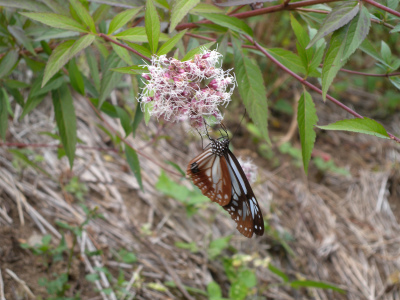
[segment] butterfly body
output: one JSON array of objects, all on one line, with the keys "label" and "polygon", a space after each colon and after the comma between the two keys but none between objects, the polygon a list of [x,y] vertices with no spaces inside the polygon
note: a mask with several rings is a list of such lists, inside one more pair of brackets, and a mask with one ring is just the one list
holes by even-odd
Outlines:
[{"label": "butterfly body", "polygon": [[210,138],[211,142],[204,150],[203,152],[189,162],[187,170],[187,175],[192,178],[194,184],[199,187],[202,193],[212,201],[216,202],[224,208],[230,214],[232,219],[236,222],[238,231],[247,237],[251,238],[254,233],[261,236],[264,232],[264,224],[262,214],[255,196],[239,162],[229,148],[230,139],[224,137],[217,140]]}]

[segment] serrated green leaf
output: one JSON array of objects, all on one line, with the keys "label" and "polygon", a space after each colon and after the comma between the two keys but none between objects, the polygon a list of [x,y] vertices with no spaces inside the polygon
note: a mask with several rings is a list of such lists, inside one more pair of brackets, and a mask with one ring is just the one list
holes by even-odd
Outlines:
[{"label": "serrated green leaf", "polygon": [[253,36],[253,32],[251,28],[248,26],[246,22],[237,18],[225,15],[215,14],[211,14],[203,13],[200,15],[218,25],[228,28],[235,32],[241,33],[246,35]]},{"label": "serrated green leaf", "polygon": [[139,13],[142,8],[143,7],[137,7],[131,9],[125,10],[115,16],[110,23],[109,27],[108,34],[111,34],[124,26]]},{"label": "serrated green leaf", "polygon": [[126,41],[125,43],[132,48],[141,54],[149,58],[151,58],[152,54],[149,49],[141,45],[133,43]]},{"label": "serrated green leaf", "polygon": [[190,10],[190,14],[194,14],[209,13],[216,13],[221,14],[225,13],[224,10],[223,10],[216,6],[212,4],[208,3],[200,3]]},{"label": "serrated green leaf", "polygon": [[355,50],[359,47],[367,35],[371,26],[370,15],[367,9],[363,6],[361,10],[357,16],[352,20],[347,33],[346,38],[343,42],[346,44],[343,51],[343,60],[347,59],[351,55],[353,54]]},{"label": "serrated green leaf", "polygon": [[90,72],[90,76],[93,81],[95,87],[98,93],[100,90],[100,77],[98,68],[98,64],[96,58],[96,57],[93,52],[90,48],[87,48],[86,51],[86,58],[89,66]]},{"label": "serrated green leaf", "polygon": [[0,78],[2,78],[10,73],[15,65],[16,65],[19,56],[18,51],[14,50],[11,50],[1,59],[0,64]]},{"label": "serrated green leaf", "polygon": [[125,152],[128,164],[130,167],[130,168],[134,174],[141,189],[143,192],[143,185],[141,175],[141,170],[139,160],[137,154],[135,150],[126,145],[125,148]]},{"label": "serrated green leaf", "polygon": [[345,291],[334,285],[327,283],[318,281],[304,280],[296,280],[298,281],[294,281],[290,282],[290,286],[294,288],[309,287],[324,289],[330,289],[341,293],[345,293]]},{"label": "serrated green leaf", "polygon": [[309,67],[315,52],[315,48],[311,46],[308,50],[306,47],[310,40],[309,36],[307,32],[293,16],[292,14],[291,16],[291,25],[297,39],[296,46],[299,56],[305,69],[307,74],[310,72]]},{"label": "serrated green leaf", "polygon": [[82,95],[85,95],[85,89],[84,84],[83,77],[76,63],[74,58],[72,58],[69,63],[68,66],[68,71],[71,85],[76,91]]},{"label": "serrated green leaf", "polygon": [[15,26],[8,25],[7,28],[8,30],[18,42],[19,43],[26,48],[29,52],[35,56],[36,56],[36,53],[32,45],[32,43],[30,39],[26,36],[25,32],[21,27],[14,25]]},{"label": "serrated green leaf", "polygon": [[357,14],[359,12],[360,6],[358,1],[345,1],[344,3],[337,6],[333,8],[330,14],[329,13],[321,27],[316,34],[307,47],[310,48],[315,42],[338,29],[350,22]]},{"label": "serrated green leaf", "polygon": [[281,63],[285,66],[289,68],[294,72],[297,73],[306,74],[306,71],[299,56],[288,50],[281,48],[272,48],[268,49],[264,48],[266,51]]},{"label": "serrated green leaf", "polygon": [[246,54],[242,52],[241,44],[237,39],[233,39],[234,52],[235,70],[239,92],[242,98],[247,111],[255,124],[258,128],[267,142],[270,143],[268,132],[268,108],[266,90],[262,74],[258,66],[250,60]]},{"label": "serrated green leaf", "polygon": [[146,126],[147,126],[150,120],[151,116],[151,112],[153,108],[154,103],[152,102],[147,102],[149,103],[144,103],[143,106],[144,117]]},{"label": "serrated green leaf", "polygon": [[140,104],[141,103],[137,102],[134,119],[133,118],[132,129],[132,134],[135,139],[136,133],[136,131],[139,125],[143,119],[144,115],[141,109]]},{"label": "serrated green leaf", "polygon": [[149,72],[147,68],[147,67],[132,65],[133,66],[128,66],[117,68],[112,69],[112,71],[118,72],[120,73],[136,75],[139,74],[147,73]]},{"label": "serrated green leaf", "polygon": [[85,35],[75,41],[69,40],[59,45],[55,48],[50,56],[45,68],[42,86],[44,86],[52,76],[58,72],[72,57],[82,50],[86,48],[92,44],[95,38],[95,35]]},{"label": "serrated green leaf", "polygon": [[171,33],[182,19],[188,14],[188,12],[200,2],[200,0],[175,0],[173,3],[171,14],[171,18],[169,32]]},{"label": "serrated green leaf", "polygon": [[157,53],[158,56],[164,55],[171,51],[176,44],[180,41],[187,30],[185,29],[174,36],[169,40],[162,45],[159,49]]},{"label": "serrated green leaf", "polygon": [[323,126],[315,126],[324,130],[336,130],[356,132],[365,134],[372,135],[382,138],[388,139],[390,138],[387,132],[383,126],[374,120],[367,118],[360,119],[359,117],[355,119],[351,119],[341,120],[331,124]]},{"label": "serrated green leaf", "polygon": [[186,53],[186,54],[182,59],[182,61],[188,61],[194,58],[195,55],[203,52],[203,49],[209,49],[213,44],[214,46],[215,42],[209,42],[211,43],[204,44],[197,47],[193,49]]},{"label": "serrated green leaf", "polygon": [[47,6],[40,2],[32,0],[17,0],[19,1],[11,0],[0,0],[0,6],[15,8],[16,8],[20,10],[24,10],[40,12],[50,12],[50,10]]},{"label": "serrated green leaf", "polygon": [[304,91],[299,101],[298,106],[298,113],[297,118],[302,149],[303,166],[306,174],[308,173],[308,165],[311,158],[311,154],[314,146],[316,135],[314,128],[318,121],[315,106],[312,99],[311,95],[306,91]]},{"label": "serrated green leaf", "polygon": [[74,31],[83,32],[88,32],[88,31],[84,26],[73,19],[69,17],[63,15],[52,13],[19,13],[31,19],[42,23],[51,27]]},{"label": "serrated green leaf", "polygon": [[5,89],[4,88],[0,88],[0,136],[3,141],[5,141],[7,128],[8,128],[8,112],[9,100],[8,95]]},{"label": "serrated green leaf", "polygon": [[232,300],[243,300],[246,298],[248,291],[248,289],[245,284],[239,281],[237,281],[233,283],[230,288],[229,295]]},{"label": "serrated green leaf", "polygon": [[386,63],[379,53],[374,47],[370,41],[366,39],[364,39],[364,40],[360,46],[360,49],[364,52],[366,53],[387,67],[390,68],[390,65]]},{"label": "serrated green leaf", "polygon": [[148,0],[146,1],[145,22],[145,27],[148,40],[150,48],[153,54],[157,52],[160,33],[160,22],[158,14],[156,9],[153,3],[153,0]]},{"label": "serrated green leaf", "polygon": [[268,267],[269,270],[273,273],[281,278],[285,283],[289,281],[289,277],[281,270],[271,264],[269,264]]},{"label": "serrated green leaf", "polygon": [[126,41],[135,42],[147,42],[148,40],[146,33],[146,29],[143,27],[132,27],[113,36],[115,37]]},{"label": "serrated green leaf", "polygon": [[114,51],[125,63],[129,65],[133,65],[134,63],[130,54],[126,48],[120,46],[113,43],[111,43],[112,47]]},{"label": "serrated green leaf", "polygon": [[94,22],[91,16],[87,10],[82,4],[80,1],[76,0],[70,0],[70,2],[75,11],[82,22],[87,26],[88,26],[91,32],[96,33],[95,23]]},{"label": "serrated green leaf", "polygon": [[77,140],[77,136],[76,135],[77,131],[76,118],[75,111],[73,103],[73,99],[69,89],[67,85],[63,84],[60,88],[52,91],[53,104],[55,113],[55,117],[59,132],[62,143],[64,147],[65,152],[69,160],[70,166],[72,169],[74,160]]},{"label": "serrated green leaf", "polygon": [[107,58],[103,71],[103,75],[101,79],[101,87],[100,92],[99,105],[101,106],[106,99],[110,94],[112,90],[116,87],[122,78],[122,74],[111,70],[115,68],[121,67],[125,64],[116,53],[111,53]]},{"label": "serrated green leaf", "polygon": [[386,63],[390,65],[392,61],[392,53],[390,48],[387,43],[385,43],[382,39],[381,44],[381,55],[383,59]]}]

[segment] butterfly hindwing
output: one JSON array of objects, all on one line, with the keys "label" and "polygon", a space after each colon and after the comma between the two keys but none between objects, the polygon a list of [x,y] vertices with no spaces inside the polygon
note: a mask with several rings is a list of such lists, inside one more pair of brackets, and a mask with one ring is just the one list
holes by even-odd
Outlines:
[{"label": "butterfly hindwing", "polygon": [[263,235],[264,231],[264,223],[260,208],[249,183],[240,164],[231,151],[228,148],[225,157],[228,162],[228,167],[231,179],[232,187],[232,195],[231,202],[224,207],[230,214],[232,218],[237,224],[237,230],[247,237],[252,237],[253,232],[257,235]]},{"label": "butterfly hindwing", "polygon": [[217,203],[222,206],[226,205],[230,202],[231,196],[231,185],[227,163],[224,157],[213,154],[211,148],[209,148],[189,162],[187,170],[187,175],[192,178],[193,182],[201,191],[207,197],[212,201]]}]

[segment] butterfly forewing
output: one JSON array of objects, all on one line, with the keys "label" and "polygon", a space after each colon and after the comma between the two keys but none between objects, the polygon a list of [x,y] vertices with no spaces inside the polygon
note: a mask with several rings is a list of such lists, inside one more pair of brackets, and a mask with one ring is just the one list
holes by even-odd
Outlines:
[{"label": "butterfly forewing", "polygon": [[187,175],[192,178],[193,182],[201,191],[207,197],[212,201],[216,202],[222,206],[227,205],[231,199],[231,185],[227,163],[224,156],[219,156],[212,153],[211,147],[199,155],[189,162],[187,170]]}]

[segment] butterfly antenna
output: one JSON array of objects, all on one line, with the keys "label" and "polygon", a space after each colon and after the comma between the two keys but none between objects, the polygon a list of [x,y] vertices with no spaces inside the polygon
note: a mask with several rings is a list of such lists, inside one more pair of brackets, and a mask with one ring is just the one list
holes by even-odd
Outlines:
[{"label": "butterfly antenna", "polygon": [[236,135],[237,131],[238,131],[244,118],[246,114],[246,108],[244,112],[244,113],[238,126],[235,131],[231,140],[233,140],[233,139]]}]

